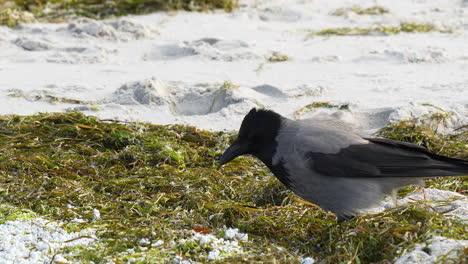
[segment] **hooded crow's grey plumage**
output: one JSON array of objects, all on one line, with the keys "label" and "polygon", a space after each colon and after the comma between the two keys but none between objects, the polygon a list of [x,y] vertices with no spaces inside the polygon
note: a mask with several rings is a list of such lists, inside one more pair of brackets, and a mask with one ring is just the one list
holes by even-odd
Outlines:
[{"label": "hooded crow's grey plumage", "polygon": [[240,155],[250,154],[260,159],[280,181],[300,197],[336,214],[340,222],[354,216],[360,211],[378,204],[385,195],[394,194],[400,187],[416,184],[422,184],[422,180],[427,177],[468,175],[468,161],[450,158],[431,153],[419,145],[382,138],[363,138],[352,128],[340,122],[329,120],[304,120],[294,121],[281,116],[273,111],[253,108],[244,118],[237,138],[221,157],[220,167]]}]

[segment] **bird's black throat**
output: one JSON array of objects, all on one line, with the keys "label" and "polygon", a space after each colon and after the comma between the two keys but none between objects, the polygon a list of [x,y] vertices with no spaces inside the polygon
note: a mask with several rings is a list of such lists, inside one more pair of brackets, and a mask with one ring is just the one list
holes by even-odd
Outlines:
[{"label": "bird's black throat", "polygon": [[273,173],[282,183],[289,187],[290,185],[290,181],[289,176],[281,161],[274,163],[273,161],[277,152],[278,145],[277,140],[281,127],[287,120],[286,118],[270,110],[258,109],[253,108],[245,117],[240,127],[238,137],[224,153],[221,159],[220,166],[241,155],[249,154],[261,160]]},{"label": "bird's black throat", "polygon": [[247,114],[242,123],[239,133],[239,137],[242,141],[247,139],[249,146],[249,154],[251,154],[258,158],[269,167],[272,166],[272,161],[277,149],[277,144],[276,139],[280,130],[283,117],[272,111],[261,109],[258,110],[254,108]]},{"label": "bird's black throat", "polygon": [[260,110],[252,109],[245,118],[242,124],[240,133],[247,131],[254,131],[253,143],[251,141],[252,147],[251,154],[261,160],[283,184],[289,187],[290,183],[289,175],[283,165],[283,161],[279,161],[275,164],[273,164],[273,159],[276,154],[278,145],[277,141],[277,137],[281,129],[281,125],[285,119],[284,117],[274,112],[266,110]]}]

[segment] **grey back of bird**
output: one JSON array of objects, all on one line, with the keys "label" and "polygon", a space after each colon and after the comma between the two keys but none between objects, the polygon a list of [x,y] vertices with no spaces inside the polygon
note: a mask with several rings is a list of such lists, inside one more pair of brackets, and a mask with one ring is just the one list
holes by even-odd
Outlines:
[{"label": "grey back of bird", "polygon": [[400,177],[396,180],[392,178],[382,177],[352,177],[331,177],[314,170],[314,160],[307,154],[312,151],[318,153],[335,154],[352,145],[369,144],[369,141],[360,136],[360,132],[348,124],[334,120],[306,120],[294,121],[282,118],[281,128],[276,139],[277,150],[273,158],[273,165],[282,164],[288,175],[287,186],[299,196],[319,206],[336,214],[341,219],[353,216],[365,209],[378,204],[385,194],[391,194],[394,190],[407,185],[423,183],[421,178],[409,177]]}]

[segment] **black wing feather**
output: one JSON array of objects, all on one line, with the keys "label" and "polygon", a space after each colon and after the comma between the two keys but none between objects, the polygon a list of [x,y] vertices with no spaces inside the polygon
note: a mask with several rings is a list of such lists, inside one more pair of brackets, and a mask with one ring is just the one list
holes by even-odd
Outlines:
[{"label": "black wing feather", "polygon": [[352,145],[335,154],[330,154],[315,152],[309,152],[305,155],[312,160],[311,165],[313,169],[324,175],[338,177],[427,177],[468,175],[468,161],[450,158],[428,152],[425,148],[415,144],[380,138],[367,139],[369,144]]}]

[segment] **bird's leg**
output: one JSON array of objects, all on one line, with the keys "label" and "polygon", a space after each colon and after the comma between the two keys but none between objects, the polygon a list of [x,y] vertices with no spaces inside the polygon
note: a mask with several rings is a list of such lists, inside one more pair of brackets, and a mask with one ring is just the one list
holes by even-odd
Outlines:
[{"label": "bird's leg", "polygon": [[391,195],[390,194],[393,203],[396,208],[398,206],[397,195],[397,189],[393,189],[395,190],[392,190]]},{"label": "bird's leg", "polygon": [[419,187],[419,188],[414,191],[414,192],[421,191],[422,191],[423,195],[423,199],[425,202],[426,198],[426,194],[425,189],[424,187]]}]

